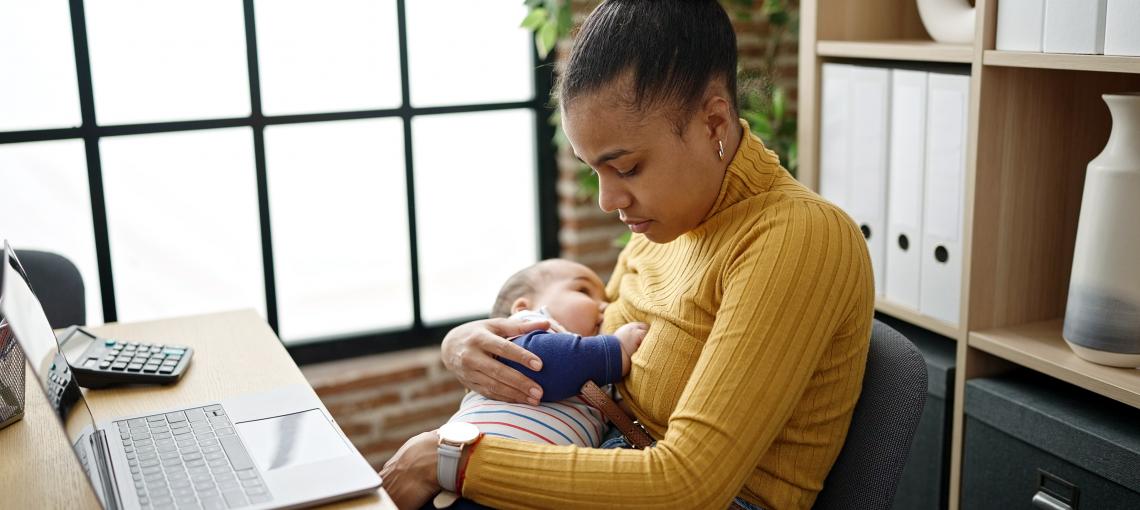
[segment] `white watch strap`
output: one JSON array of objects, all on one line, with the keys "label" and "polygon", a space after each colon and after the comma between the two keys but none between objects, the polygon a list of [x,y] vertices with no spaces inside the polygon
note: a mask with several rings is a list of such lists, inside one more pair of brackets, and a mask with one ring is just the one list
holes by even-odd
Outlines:
[{"label": "white watch strap", "polygon": [[440,485],[443,490],[452,492],[456,492],[458,470],[461,452],[460,448],[452,445],[444,444],[439,444],[437,451],[437,478]]}]

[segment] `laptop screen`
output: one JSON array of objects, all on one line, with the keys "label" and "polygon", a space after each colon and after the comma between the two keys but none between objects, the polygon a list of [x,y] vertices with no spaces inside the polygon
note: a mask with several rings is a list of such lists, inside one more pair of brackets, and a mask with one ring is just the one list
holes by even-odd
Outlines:
[{"label": "laptop screen", "polygon": [[0,269],[0,313],[7,321],[15,338],[23,350],[38,385],[51,405],[79,459],[85,467],[92,465],[95,461],[82,462],[91,451],[86,441],[94,430],[95,421],[80,390],[60,352],[56,337],[37,298],[30,288],[23,270],[10,245],[5,241],[3,249],[3,265]]}]

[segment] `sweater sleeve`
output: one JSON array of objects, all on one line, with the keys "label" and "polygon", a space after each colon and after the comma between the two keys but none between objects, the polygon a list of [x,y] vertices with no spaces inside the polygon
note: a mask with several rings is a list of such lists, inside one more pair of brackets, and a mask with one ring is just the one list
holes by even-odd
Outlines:
[{"label": "sweater sleeve", "polygon": [[[766,213],[736,245],[736,253],[723,274],[723,297],[710,333],[667,425],[666,433],[653,447],[643,450],[606,450],[533,444],[493,437],[485,437],[470,458],[462,496],[499,508],[545,507],[570,508],[626,507],[631,508],[727,508],[792,415],[833,336],[871,294],[866,245],[843,214],[825,205],[801,202]],[[850,370],[862,370],[862,360],[853,360]],[[835,438],[802,438],[827,441]]]},{"label": "sweater sleeve", "polygon": [[622,357],[620,343],[617,337],[608,335],[588,337],[565,333],[553,333],[542,331],[534,331],[511,341],[540,357],[543,361],[543,371],[536,372],[525,366],[506,359],[499,360],[533,380],[543,388],[543,401],[558,401],[575,396],[588,379],[601,386],[619,381],[622,375]]}]

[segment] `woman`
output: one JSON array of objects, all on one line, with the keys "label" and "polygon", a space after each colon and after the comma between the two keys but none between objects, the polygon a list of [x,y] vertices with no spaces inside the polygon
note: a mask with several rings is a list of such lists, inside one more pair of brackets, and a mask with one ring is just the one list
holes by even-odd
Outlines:
[{"label": "woman", "polygon": [[[596,508],[600,507],[725,508],[729,505],[775,509],[810,507],[843,443],[860,389],[873,315],[873,280],[865,244],[855,225],[844,213],[795,181],[738,117],[735,100],[736,42],[727,14],[714,0],[608,0],[587,18],[576,40],[559,87],[563,126],[576,155],[599,174],[599,207],[618,214],[635,234],[620,256],[606,291],[612,303],[605,312],[604,331],[633,320],[650,324],[649,332],[633,359],[633,369],[618,389],[657,443],[644,450],[544,446],[487,436],[465,451],[460,463],[462,497],[495,507]],[[541,393],[532,382],[493,359],[494,355],[525,363],[539,361],[502,339],[532,327],[503,319],[468,323],[450,332],[441,348],[444,362],[467,387],[499,400],[532,401]],[[436,433],[425,433],[410,440],[382,470],[385,488],[402,508],[420,506],[438,490]]]}]

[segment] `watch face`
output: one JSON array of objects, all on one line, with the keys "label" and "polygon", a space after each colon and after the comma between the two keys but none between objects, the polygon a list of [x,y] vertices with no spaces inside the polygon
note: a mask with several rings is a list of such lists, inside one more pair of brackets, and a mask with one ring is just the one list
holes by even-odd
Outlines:
[{"label": "watch face", "polygon": [[453,422],[443,425],[439,430],[440,438],[449,442],[466,444],[475,440],[479,436],[479,431],[477,427],[469,423],[461,422]]}]

